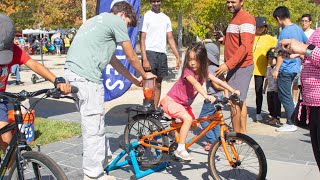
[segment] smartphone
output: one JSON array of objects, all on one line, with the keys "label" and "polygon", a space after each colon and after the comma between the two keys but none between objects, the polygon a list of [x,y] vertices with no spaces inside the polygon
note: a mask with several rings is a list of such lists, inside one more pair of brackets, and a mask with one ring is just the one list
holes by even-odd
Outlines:
[{"label": "smartphone", "polygon": [[216,31],[214,32],[215,34],[216,39],[220,39],[223,35],[222,35],[221,31]]}]

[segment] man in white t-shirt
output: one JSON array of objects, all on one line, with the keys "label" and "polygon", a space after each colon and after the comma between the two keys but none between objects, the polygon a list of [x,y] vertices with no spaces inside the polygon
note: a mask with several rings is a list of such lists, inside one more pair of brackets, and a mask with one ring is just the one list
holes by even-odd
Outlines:
[{"label": "man in white t-shirt", "polygon": [[168,75],[167,51],[166,48],[168,42],[176,58],[176,69],[178,70],[180,67],[180,59],[179,55],[173,36],[170,18],[166,15],[160,11],[161,0],[149,0],[152,6],[151,10],[147,11],[141,19],[139,28],[140,34],[140,43],[142,60],[145,71],[150,71],[158,77],[155,83],[155,88],[154,103],[156,107],[158,106],[161,93],[161,84],[164,77]]},{"label": "man in white t-shirt", "polygon": [[303,15],[302,16],[301,20],[302,28],[303,30],[308,39],[309,39],[309,38],[312,34],[314,31],[314,30],[310,28],[312,27],[310,27],[312,23],[312,16],[309,14],[305,14]]}]

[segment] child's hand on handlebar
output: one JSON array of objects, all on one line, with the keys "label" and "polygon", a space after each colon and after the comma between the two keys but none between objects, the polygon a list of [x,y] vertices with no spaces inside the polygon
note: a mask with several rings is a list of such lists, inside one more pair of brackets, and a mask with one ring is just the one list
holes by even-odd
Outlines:
[{"label": "child's hand on handlebar", "polygon": [[57,84],[57,89],[59,89],[64,93],[62,94],[66,95],[71,93],[71,85],[66,83],[61,83]]},{"label": "child's hand on handlebar", "polygon": [[209,100],[210,100],[211,104],[213,104],[216,100],[217,99],[213,96],[209,95],[205,98]]},{"label": "child's hand on handlebar", "polygon": [[236,90],[232,93],[238,96],[239,98],[240,94],[240,91],[238,90]]}]

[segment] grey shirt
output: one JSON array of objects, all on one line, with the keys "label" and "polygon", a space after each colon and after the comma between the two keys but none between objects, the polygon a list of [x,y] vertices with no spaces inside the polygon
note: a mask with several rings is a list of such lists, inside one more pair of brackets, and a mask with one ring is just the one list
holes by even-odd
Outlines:
[{"label": "grey shirt", "polygon": [[74,39],[68,52],[67,59],[66,58],[65,68],[70,70],[78,75],[87,79],[87,80],[99,83],[102,81],[102,75],[101,71],[105,68],[110,61],[113,54],[117,46],[117,43],[126,41],[130,40],[128,35],[128,31],[126,25],[124,21],[121,17],[111,14],[107,13],[102,13],[94,17],[85,22],[80,28],[77,33]]},{"label": "grey shirt", "polygon": [[[217,96],[215,97],[220,97],[224,95],[223,92],[224,91],[220,91],[216,89],[212,86],[211,80],[208,80],[206,83],[207,93],[208,95]],[[211,65],[208,68],[208,73],[209,73],[215,76],[216,73],[215,72],[218,68],[217,66]],[[224,79],[223,75],[220,75],[218,78],[222,80]]]}]

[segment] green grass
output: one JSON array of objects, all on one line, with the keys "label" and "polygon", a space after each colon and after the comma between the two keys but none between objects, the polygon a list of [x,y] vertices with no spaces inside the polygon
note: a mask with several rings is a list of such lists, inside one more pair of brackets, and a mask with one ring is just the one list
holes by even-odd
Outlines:
[{"label": "green grass", "polygon": [[34,146],[38,144],[43,145],[59,141],[65,139],[80,135],[81,133],[81,128],[79,123],[70,122],[54,120],[42,118],[36,118],[34,123],[35,129],[35,141],[30,146]]}]

